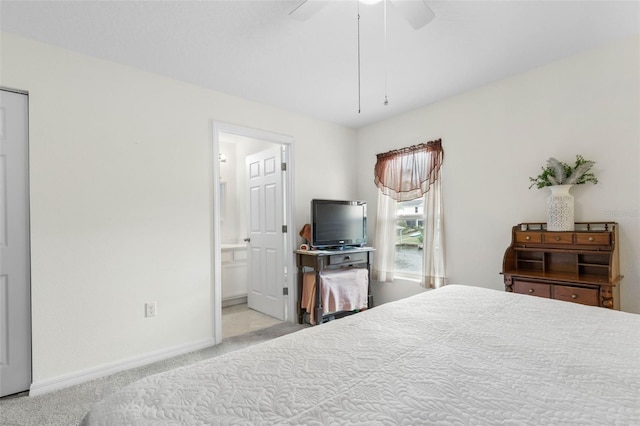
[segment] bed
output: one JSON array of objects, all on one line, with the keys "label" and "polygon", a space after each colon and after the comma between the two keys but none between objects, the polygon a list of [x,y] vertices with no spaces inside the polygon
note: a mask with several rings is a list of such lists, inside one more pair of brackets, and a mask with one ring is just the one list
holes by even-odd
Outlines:
[{"label": "bed", "polygon": [[93,406],[83,421],[83,425],[212,424],[297,425],[354,424],[411,425],[424,424],[499,425],[627,425],[640,424],[640,315],[470,286],[450,285],[318,326],[312,327],[248,348],[146,378],[121,389]]}]

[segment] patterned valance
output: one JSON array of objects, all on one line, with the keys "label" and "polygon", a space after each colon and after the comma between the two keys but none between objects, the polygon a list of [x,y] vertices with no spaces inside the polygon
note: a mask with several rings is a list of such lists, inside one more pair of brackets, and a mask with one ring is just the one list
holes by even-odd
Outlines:
[{"label": "patterned valance", "polygon": [[428,191],[430,187],[439,177],[440,168],[443,161],[444,153],[440,139],[432,141],[400,149],[378,154],[374,172],[376,186],[385,194],[397,201],[408,201],[421,197]]}]

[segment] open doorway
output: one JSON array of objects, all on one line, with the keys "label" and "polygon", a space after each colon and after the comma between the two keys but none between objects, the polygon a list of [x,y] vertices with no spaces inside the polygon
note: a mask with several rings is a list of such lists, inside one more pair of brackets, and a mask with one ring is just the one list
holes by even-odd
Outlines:
[{"label": "open doorway", "polygon": [[[293,139],[285,136],[223,123],[214,123],[213,136],[213,244],[213,277],[214,337],[217,343],[223,338],[256,328],[262,328],[279,322],[291,320],[294,304],[291,296],[286,295],[292,279],[288,271],[292,271],[294,236],[285,230],[295,229],[292,223],[293,198],[292,163]],[[270,238],[278,244],[264,243]],[[278,176],[279,181],[273,181],[272,176]],[[234,325],[223,327],[225,323]],[[224,310],[225,320],[221,319]]]}]

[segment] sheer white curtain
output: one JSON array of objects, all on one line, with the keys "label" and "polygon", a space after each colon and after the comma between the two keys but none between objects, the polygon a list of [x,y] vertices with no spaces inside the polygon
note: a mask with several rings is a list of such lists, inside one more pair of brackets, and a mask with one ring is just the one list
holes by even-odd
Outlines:
[{"label": "sheer white curtain", "polygon": [[444,221],[441,185],[441,179],[437,179],[431,186],[424,196],[424,212],[423,233],[424,237],[423,242],[424,246],[423,251],[423,273],[421,279],[422,286],[428,288],[437,288],[446,285],[445,266],[444,227]]},{"label": "sheer white curtain", "polygon": [[373,278],[379,281],[393,281],[395,270],[396,214],[398,201],[408,201],[424,196],[423,261],[421,281],[424,287],[439,287],[446,284],[445,265],[443,207],[440,172],[444,154],[440,139],[427,143],[378,154],[375,169],[375,182],[379,190],[376,225],[376,235],[374,245],[376,249],[376,261],[373,267]]},{"label": "sheer white curtain", "polygon": [[377,281],[388,282],[393,282],[395,266],[396,219],[397,203],[394,199],[378,191],[377,215],[375,227],[375,235],[374,246],[376,249],[375,261],[372,267],[372,278]]}]

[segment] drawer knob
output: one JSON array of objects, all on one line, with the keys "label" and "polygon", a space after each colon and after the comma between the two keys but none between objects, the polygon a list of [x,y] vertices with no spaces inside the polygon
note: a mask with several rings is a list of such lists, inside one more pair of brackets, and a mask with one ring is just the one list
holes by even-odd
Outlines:
[{"label": "drawer knob", "polygon": [[577,295],[576,294],[572,294],[571,297],[573,299],[577,299]]},{"label": "drawer knob", "polygon": [[596,239],[594,237],[590,236],[588,239],[588,241],[592,242]]},{"label": "drawer knob", "polygon": [[561,237],[557,236],[555,238],[556,241],[560,241],[561,239]]},{"label": "drawer knob", "polygon": [[531,238],[528,234],[525,238],[525,240],[530,240]]},{"label": "drawer knob", "polygon": [[534,291],[534,289],[529,289],[528,291],[529,293],[533,293]]},{"label": "drawer knob", "polygon": [[346,260],[350,260],[351,259],[350,256],[345,256],[344,260],[345,259]]}]

